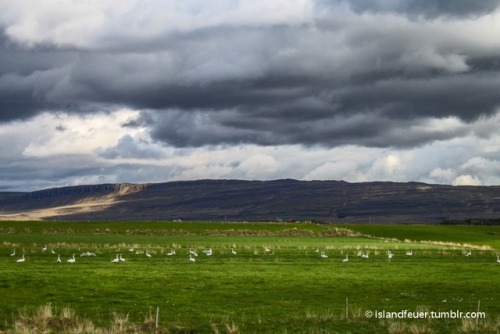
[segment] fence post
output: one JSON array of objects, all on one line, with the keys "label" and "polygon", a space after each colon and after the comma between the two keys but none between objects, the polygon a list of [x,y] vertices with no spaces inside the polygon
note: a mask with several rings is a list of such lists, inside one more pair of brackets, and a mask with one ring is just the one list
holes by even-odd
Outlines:
[{"label": "fence post", "polygon": [[155,326],[156,329],[158,329],[159,312],[159,307],[157,307],[156,310]]},{"label": "fence post", "polygon": [[346,297],[346,318],[348,321],[348,307],[349,309],[348,301],[348,297]]},{"label": "fence post", "polygon": [[479,320],[480,304],[480,300],[478,300],[478,304],[476,318],[476,325],[478,324]]}]

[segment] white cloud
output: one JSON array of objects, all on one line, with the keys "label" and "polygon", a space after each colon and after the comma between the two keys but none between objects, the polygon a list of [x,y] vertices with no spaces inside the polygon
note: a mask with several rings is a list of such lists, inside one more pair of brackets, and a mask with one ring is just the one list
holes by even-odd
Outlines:
[{"label": "white cloud", "polygon": [[58,155],[91,155],[94,151],[104,149],[116,145],[121,137],[126,133],[138,133],[138,131],[124,128],[121,125],[138,114],[136,111],[128,110],[121,110],[108,114],[96,114],[84,116],[70,115],[62,113],[56,114],[52,114],[44,113],[24,123],[33,130],[30,134],[30,142],[24,149],[22,153],[24,157],[48,157]]},{"label": "white cloud", "polygon": [[54,43],[60,45],[75,45],[82,46],[86,44],[86,39],[95,34],[98,30],[104,24],[106,7],[110,5],[112,1],[101,1],[91,0],[83,2],[66,0],[60,1],[41,0],[41,1],[18,0],[14,2],[6,0],[2,0],[0,4],[0,23],[6,26],[5,30],[7,35],[14,40],[28,47],[32,47],[39,43]]},{"label": "white cloud", "polygon": [[92,0],[82,1],[62,0],[58,1],[46,0],[31,1],[27,0],[1,0],[0,5],[0,25],[6,26],[6,33],[12,39],[27,47],[31,47],[41,43],[50,43],[62,46],[74,46],[82,48],[96,48],[119,44],[123,41],[146,40],[156,38],[181,31],[187,31],[218,26],[231,25],[256,26],[282,24],[299,24],[310,20],[313,6],[310,0],[282,0],[268,1],[264,0],[240,1],[215,0],[211,1],[193,0],[131,0],[127,1],[115,0]]},{"label": "white cloud", "polygon": [[469,175],[461,175],[459,176],[453,180],[452,185],[457,186],[477,186],[481,185],[481,182],[477,177]]},{"label": "white cloud", "polygon": [[435,50],[419,50],[412,53],[404,54],[400,60],[400,64],[404,67],[413,70],[419,70],[427,68],[438,70],[442,70],[451,73],[458,73],[467,71],[469,67],[466,62],[466,57],[458,54],[441,54]]},{"label": "white cloud", "polygon": [[352,173],[357,171],[358,166],[355,161],[336,161],[332,162],[327,162],[307,173],[304,177],[305,180],[326,180],[324,179],[342,180],[356,178],[356,175]]},{"label": "white cloud", "polygon": [[377,159],[373,162],[369,172],[371,179],[385,180],[400,181],[404,179],[406,170],[405,158],[402,153],[390,153],[386,155]]},{"label": "white cloud", "polygon": [[246,177],[246,178],[257,179],[265,178],[267,175],[274,174],[279,168],[279,163],[274,157],[267,154],[257,154],[249,157],[244,160],[239,164],[238,169],[242,171]]},{"label": "white cloud", "polygon": [[176,180],[186,180],[209,179],[217,179],[232,178],[228,176],[230,176],[233,171],[232,167],[222,164],[210,164],[212,165],[200,166],[190,166],[183,169],[179,169],[177,173],[172,177]]},{"label": "white cloud", "polygon": [[437,183],[448,183],[452,182],[455,177],[456,173],[450,168],[444,169],[439,167],[430,171],[429,176],[431,177],[437,181]]},{"label": "white cloud", "polygon": [[[458,185],[473,184],[487,185],[500,183],[500,151],[492,149],[500,146],[500,135],[477,138],[471,134],[465,137],[435,142],[421,147],[395,150],[390,148],[371,148],[351,145],[332,148],[317,146],[309,147],[298,145],[260,146],[251,144],[208,146],[189,148],[176,148],[152,140],[149,136],[148,129],[142,126],[132,127],[122,125],[136,118],[138,114],[136,110],[122,109],[114,112],[89,115],[85,117],[63,113],[53,114],[46,113],[29,120],[0,124],[0,141],[8,145],[0,145],[0,180],[5,189],[16,190],[33,190],[50,187],[88,183],[115,182],[157,182],[209,178],[252,179],[268,179],[291,178],[308,180],[317,179],[334,179],[352,182],[373,181],[417,181]],[[452,119],[449,127],[454,128],[456,124]]]}]

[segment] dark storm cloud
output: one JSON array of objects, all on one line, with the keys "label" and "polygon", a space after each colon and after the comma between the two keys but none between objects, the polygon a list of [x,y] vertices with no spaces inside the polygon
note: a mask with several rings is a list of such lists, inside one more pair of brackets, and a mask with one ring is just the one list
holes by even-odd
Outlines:
[{"label": "dark storm cloud", "polygon": [[[500,47],[491,43],[499,28],[489,25],[490,19],[481,20],[482,16],[494,12],[498,6],[497,1],[425,1],[371,1],[317,2],[315,15],[300,23],[262,23],[237,26],[234,22],[157,32],[143,39],[119,34],[119,24],[111,24],[94,40],[84,41],[85,47],[78,46],[59,48],[55,42],[44,47],[24,47],[4,30],[0,55],[0,119],[6,121],[30,117],[44,111],[88,112],[122,106],[143,110],[141,119],[129,121],[126,126],[147,124],[153,138],[179,147],[224,144],[254,143],[262,145],[302,144],[331,146],[349,144],[373,146],[411,146],[462,135],[462,130],[426,131],[423,126],[428,120],[455,117],[467,122],[495,114],[500,106],[500,95],[497,91],[500,83]],[[124,139],[114,151],[101,152],[108,157],[119,157],[136,148]],[[398,131],[405,128],[413,131]]]},{"label": "dark storm cloud", "polygon": [[142,163],[122,163],[111,165],[99,165],[92,157],[81,155],[82,156],[74,155],[75,156],[55,157],[49,157],[33,159],[25,159],[0,165],[0,172],[2,182],[0,187],[0,191],[30,191],[55,187],[84,184],[111,183],[123,180],[135,182],[161,182],[170,177],[172,172],[172,167],[149,165]]},{"label": "dark storm cloud", "polygon": [[[91,158],[84,156],[74,155],[72,156],[41,158],[30,158],[27,165],[25,159],[18,159],[10,161],[5,161],[0,167],[0,174],[6,178],[2,181],[6,183],[25,182],[27,180],[46,180],[55,181],[67,178],[89,175],[100,174],[100,168]],[[70,169],[61,167],[69,165],[74,167]]]},{"label": "dark storm cloud", "polygon": [[[408,15],[414,17],[422,16],[432,18],[444,16],[447,17],[472,17],[492,12],[500,6],[498,0],[483,0],[479,1],[469,0],[455,0],[451,1],[445,0],[399,0],[395,1],[377,0],[357,0],[353,1],[342,1],[356,12],[360,13],[383,12],[391,12]],[[328,5],[328,1],[321,1],[321,4]]]},{"label": "dark storm cloud", "polygon": [[[34,116],[48,106],[54,107],[50,100],[50,94],[56,87],[56,85],[61,84],[64,77],[65,67],[75,59],[76,54],[68,51],[52,50],[41,47],[32,50],[28,50],[20,47],[8,39],[4,33],[0,33],[0,121],[6,121]],[[61,108],[65,106],[64,105],[59,102]]]}]

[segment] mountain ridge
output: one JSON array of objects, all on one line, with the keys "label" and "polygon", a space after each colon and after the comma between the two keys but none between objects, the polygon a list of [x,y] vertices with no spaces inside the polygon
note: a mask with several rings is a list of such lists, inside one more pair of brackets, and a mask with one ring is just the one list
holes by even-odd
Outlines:
[{"label": "mountain ridge", "polygon": [[347,222],[438,222],[449,219],[500,218],[500,186],[457,186],[430,184],[418,182],[400,182],[382,181],[355,183],[333,180],[321,180],[305,181],[290,179],[259,181],[224,179],[203,179],[188,181],[174,181],[162,183],[124,183],[71,186],[16,193],[0,192],[0,219],[41,219],[48,220],[59,219],[85,221],[136,220],[237,220],[309,220]]}]

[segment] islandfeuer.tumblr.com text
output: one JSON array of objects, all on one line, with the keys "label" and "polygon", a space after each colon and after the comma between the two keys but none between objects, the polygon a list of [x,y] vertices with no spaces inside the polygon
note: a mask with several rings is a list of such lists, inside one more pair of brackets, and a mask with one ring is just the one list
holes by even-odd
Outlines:
[{"label": "islandfeuer.tumblr.com text", "polygon": [[386,319],[486,319],[486,312],[464,312],[459,310],[439,311],[415,311],[405,310],[397,311],[375,310],[365,310],[365,318]]}]

